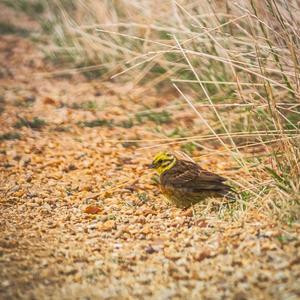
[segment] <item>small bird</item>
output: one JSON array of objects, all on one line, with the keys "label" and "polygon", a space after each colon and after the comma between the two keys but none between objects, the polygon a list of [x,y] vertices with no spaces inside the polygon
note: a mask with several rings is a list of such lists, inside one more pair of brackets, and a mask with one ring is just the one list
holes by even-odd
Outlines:
[{"label": "small bird", "polygon": [[194,204],[203,200],[208,197],[226,197],[232,199],[234,192],[231,187],[223,183],[226,179],[218,175],[203,169],[198,165],[190,161],[179,159],[173,154],[166,152],[160,152],[156,154],[152,163],[149,167],[155,169],[160,177],[160,185],[162,193],[173,203],[180,208],[187,208]]}]

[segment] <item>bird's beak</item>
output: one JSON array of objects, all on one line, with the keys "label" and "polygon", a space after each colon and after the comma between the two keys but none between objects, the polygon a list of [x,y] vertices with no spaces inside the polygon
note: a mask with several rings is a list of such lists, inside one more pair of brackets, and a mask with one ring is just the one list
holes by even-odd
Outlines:
[{"label": "bird's beak", "polygon": [[153,169],[155,168],[155,165],[154,164],[150,164],[149,166],[148,164],[148,168]]}]

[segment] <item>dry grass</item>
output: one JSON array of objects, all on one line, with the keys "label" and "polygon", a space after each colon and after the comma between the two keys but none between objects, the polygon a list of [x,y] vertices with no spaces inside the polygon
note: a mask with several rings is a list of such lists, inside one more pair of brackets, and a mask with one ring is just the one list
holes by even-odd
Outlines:
[{"label": "dry grass", "polygon": [[[201,149],[201,156],[214,155],[221,155],[235,160],[243,179],[237,173],[235,183],[242,191],[240,201],[250,203],[249,207],[264,207],[267,211],[289,221],[299,218],[299,187],[300,169],[299,134],[300,108],[299,72],[300,18],[297,12],[300,8],[298,1],[241,1],[237,3],[229,1],[163,1],[118,1],[113,4],[91,0],[87,2],[73,1],[72,5],[67,1],[48,2],[47,13],[54,43],[50,54],[63,61],[69,60],[71,69],[64,68],[61,72],[91,72],[91,74],[101,75],[103,79],[113,78],[125,81],[130,81],[132,88],[139,85],[171,93],[178,92],[177,101],[169,102],[154,110],[171,112],[178,111],[187,104],[199,118],[199,130],[202,135],[174,138],[166,137],[161,133],[162,139],[146,141],[150,148],[172,147],[176,149],[187,142]],[[210,143],[221,145],[223,149],[216,153]]]}]

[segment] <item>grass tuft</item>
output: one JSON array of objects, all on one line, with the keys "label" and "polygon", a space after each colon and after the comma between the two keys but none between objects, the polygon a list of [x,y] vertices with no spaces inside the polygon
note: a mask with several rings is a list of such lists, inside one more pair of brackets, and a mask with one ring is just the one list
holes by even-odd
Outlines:
[{"label": "grass tuft", "polygon": [[29,31],[25,29],[17,27],[14,25],[9,23],[3,22],[0,21],[0,33],[3,35],[11,34],[15,34],[19,35],[23,37],[27,37],[29,35]]},{"label": "grass tuft", "polygon": [[78,122],[78,125],[84,127],[91,127],[89,128],[98,127],[106,126],[111,127],[112,125],[112,121],[110,120],[100,119],[97,119],[89,121]]},{"label": "grass tuft", "polygon": [[98,106],[96,102],[92,101],[86,101],[88,102],[74,103],[71,107],[74,109],[83,110],[96,111],[98,110]]},{"label": "grass tuft", "polygon": [[21,135],[17,132],[9,132],[7,133],[1,134],[0,137],[0,141],[7,140],[14,140],[19,139],[17,140],[21,139]]},{"label": "grass tuft", "polygon": [[148,120],[153,122],[159,125],[162,124],[170,123],[172,119],[172,114],[167,111],[164,110],[160,112],[149,112],[137,113],[135,117],[136,117],[136,119],[140,124],[144,123],[145,120]]},{"label": "grass tuft", "polygon": [[16,122],[14,126],[16,128],[28,127],[33,129],[37,130],[42,128],[47,124],[46,121],[37,117],[35,117],[31,120],[27,120],[29,119],[19,117],[19,121]]}]

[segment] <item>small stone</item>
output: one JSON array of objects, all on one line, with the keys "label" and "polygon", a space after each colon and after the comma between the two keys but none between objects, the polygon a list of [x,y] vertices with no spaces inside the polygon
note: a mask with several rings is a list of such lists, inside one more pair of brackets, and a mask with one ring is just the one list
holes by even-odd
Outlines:
[{"label": "small stone", "polygon": [[169,259],[174,261],[178,260],[181,256],[181,253],[175,249],[171,247],[167,247],[169,248],[164,248],[164,253],[165,257]]},{"label": "small stone", "polygon": [[118,249],[117,250],[122,248],[122,244],[118,243],[114,244],[114,249]]},{"label": "small stone", "polygon": [[65,266],[64,270],[64,274],[67,275],[73,275],[77,273],[79,271],[72,266]]},{"label": "small stone", "polygon": [[4,288],[9,286],[10,284],[11,283],[7,280],[4,280],[1,284],[3,288],[4,286]]},{"label": "small stone", "polygon": [[102,209],[99,207],[95,205],[90,205],[88,206],[84,209],[84,211],[85,213],[90,214],[98,214]]},{"label": "small stone", "polygon": [[197,253],[194,255],[194,259],[200,262],[201,261],[207,258],[211,257],[211,251],[209,249],[206,249],[202,250],[203,251]]},{"label": "small stone", "polygon": [[29,183],[30,182],[31,182],[33,178],[31,174],[25,176],[25,181]]},{"label": "small stone", "polygon": [[147,219],[143,216],[139,216],[137,220],[138,223],[145,224],[146,220]]},{"label": "small stone", "polygon": [[104,231],[110,231],[114,229],[116,229],[116,224],[114,220],[109,220],[100,225],[100,229]]},{"label": "small stone", "polygon": [[152,233],[152,230],[150,225],[146,224],[142,229],[140,232],[141,234],[145,234],[146,235]]},{"label": "small stone", "polygon": [[152,254],[157,252],[157,250],[155,250],[150,244],[149,246],[145,248],[145,252],[148,254]]},{"label": "small stone", "polygon": [[79,189],[81,191],[86,191],[90,192],[91,191],[93,187],[92,186],[87,184],[84,184],[80,186]]}]

